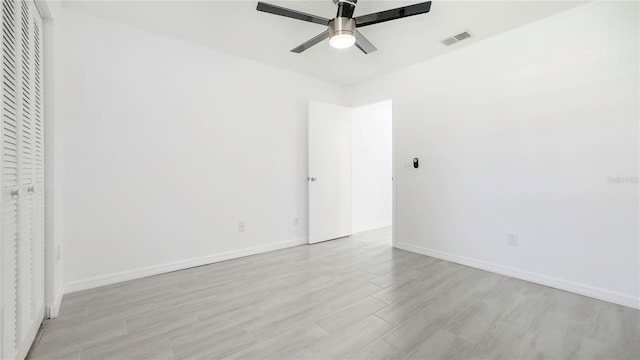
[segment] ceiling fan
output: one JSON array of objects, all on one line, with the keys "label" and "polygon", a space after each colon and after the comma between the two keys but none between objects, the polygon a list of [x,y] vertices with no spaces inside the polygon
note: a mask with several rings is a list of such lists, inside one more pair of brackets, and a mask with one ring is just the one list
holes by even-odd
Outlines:
[{"label": "ceiling fan", "polygon": [[347,48],[355,44],[365,55],[378,50],[357,28],[397,19],[429,12],[431,5],[430,1],[360,16],[354,18],[353,14],[358,0],[332,0],[339,7],[335,18],[330,19],[258,1],[257,10],[260,11],[327,26],[328,29],[291,50],[291,52],[300,53],[328,38],[331,46],[335,48]]}]

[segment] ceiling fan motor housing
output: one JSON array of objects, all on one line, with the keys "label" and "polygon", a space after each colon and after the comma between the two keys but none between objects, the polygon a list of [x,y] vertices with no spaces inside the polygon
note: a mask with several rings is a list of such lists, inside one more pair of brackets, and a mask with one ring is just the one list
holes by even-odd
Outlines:
[{"label": "ceiling fan motor housing", "polygon": [[343,35],[341,34],[355,36],[356,28],[356,23],[353,18],[341,17],[337,17],[329,22],[329,29],[330,37],[337,35]]}]

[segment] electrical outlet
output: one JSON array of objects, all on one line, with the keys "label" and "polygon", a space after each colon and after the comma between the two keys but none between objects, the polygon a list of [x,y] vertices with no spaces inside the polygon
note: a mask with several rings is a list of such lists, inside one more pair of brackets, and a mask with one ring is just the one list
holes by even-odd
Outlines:
[{"label": "electrical outlet", "polygon": [[245,230],[245,223],[243,222],[239,222],[238,225],[238,232],[244,232]]},{"label": "electrical outlet", "polygon": [[294,226],[298,226],[298,217],[294,217],[293,220],[293,224]]},{"label": "electrical outlet", "polygon": [[507,244],[511,246],[518,246],[518,238],[517,234],[513,233],[509,233],[508,235],[507,233]]}]

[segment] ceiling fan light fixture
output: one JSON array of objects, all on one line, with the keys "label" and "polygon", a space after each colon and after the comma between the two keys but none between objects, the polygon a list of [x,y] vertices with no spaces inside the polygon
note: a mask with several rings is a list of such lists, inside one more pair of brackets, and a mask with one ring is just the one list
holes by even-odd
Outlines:
[{"label": "ceiling fan light fixture", "polygon": [[356,26],[355,20],[351,18],[341,17],[337,17],[329,22],[330,45],[334,48],[341,49],[349,48],[355,44],[356,40],[355,36]]},{"label": "ceiling fan light fixture", "polygon": [[344,33],[346,34],[337,34],[331,37],[329,42],[332,47],[338,49],[343,49],[348,48],[354,45],[356,40],[354,36],[352,34],[348,34]]}]

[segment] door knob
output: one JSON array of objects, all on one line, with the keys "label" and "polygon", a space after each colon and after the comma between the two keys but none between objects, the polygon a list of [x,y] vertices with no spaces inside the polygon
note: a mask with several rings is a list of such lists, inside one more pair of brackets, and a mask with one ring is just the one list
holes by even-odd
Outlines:
[{"label": "door knob", "polygon": [[318,179],[315,177],[311,177],[310,180],[314,182],[315,181]]},{"label": "door knob", "polygon": [[35,192],[35,187],[32,185],[28,187],[28,192],[32,194],[36,193]]}]

